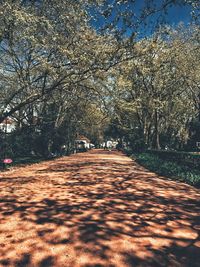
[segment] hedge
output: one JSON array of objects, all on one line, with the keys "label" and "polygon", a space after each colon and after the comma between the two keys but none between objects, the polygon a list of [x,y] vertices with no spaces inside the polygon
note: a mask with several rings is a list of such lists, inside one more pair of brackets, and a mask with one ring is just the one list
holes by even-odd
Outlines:
[{"label": "hedge", "polygon": [[199,188],[200,186],[200,170],[186,166],[185,164],[179,164],[175,161],[173,161],[165,159],[165,160],[152,153],[147,153],[143,152],[145,153],[141,153],[133,154],[132,156],[137,162],[147,168],[151,171],[155,172],[160,175],[164,176],[169,177],[174,180],[178,180],[182,181]]},{"label": "hedge", "polygon": [[147,150],[146,153],[157,155],[160,158],[164,160],[174,161],[182,165],[185,165],[191,168],[193,168],[200,169],[200,153],[185,152],[179,151],[175,151],[157,150]]}]

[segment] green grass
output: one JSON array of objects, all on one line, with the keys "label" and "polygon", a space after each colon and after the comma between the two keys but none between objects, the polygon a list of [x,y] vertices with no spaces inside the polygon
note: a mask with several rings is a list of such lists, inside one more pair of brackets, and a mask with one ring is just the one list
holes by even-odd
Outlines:
[{"label": "green grass", "polygon": [[13,161],[13,165],[26,164],[31,164],[40,162],[44,160],[44,158],[38,157],[20,157],[22,158],[17,158]]},{"label": "green grass", "polygon": [[4,167],[1,163],[0,170],[6,169],[10,169],[8,168],[15,166],[28,165],[36,163],[40,163],[40,162],[52,159],[54,158],[35,157],[34,156],[30,157],[32,156],[28,156],[24,157],[20,157],[14,158],[12,164],[6,164]]},{"label": "green grass", "polygon": [[200,185],[200,170],[196,168],[192,168],[183,164],[184,163],[180,164],[179,163],[164,159],[159,158],[159,156],[157,155],[146,153],[139,153],[132,155],[136,160],[136,161],[150,170],[155,172],[161,175],[169,177],[174,179],[177,180],[183,181],[189,184],[199,187]]}]

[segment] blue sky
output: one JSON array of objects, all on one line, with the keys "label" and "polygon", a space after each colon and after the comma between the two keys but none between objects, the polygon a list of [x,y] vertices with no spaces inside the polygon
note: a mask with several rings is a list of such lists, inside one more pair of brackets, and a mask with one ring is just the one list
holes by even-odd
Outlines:
[{"label": "blue sky", "polygon": [[[158,21],[171,25],[173,27],[182,22],[187,25],[191,19],[190,13],[191,15],[191,7],[188,5],[172,5],[167,8],[167,13],[161,17],[161,12],[155,13],[157,14],[152,15],[146,20],[146,24],[142,23],[140,25],[140,35],[143,36],[152,34],[156,25]],[[97,21],[92,23],[95,28],[100,28],[107,23],[113,20],[116,16],[117,12],[122,12],[122,13],[126,11],[134,13],[134,17],[132,21],[136,22],[136,17],[140,17],[145,1],[146,0],[140,0],[132,1],[130,0],[125,3],[127,4],[123,4],[124,1],[120,1],[123,3],[121,5],[117,5],[112,9],[110,13],[106,18],[98,14]],[[157,8],[161,6],[166,0],[154,0],[154,3]],[[113,0],[107,0],[107,3],[102,10],[108,10],[109,14],[109,4],[113,3]],[[123,14],[116,25],[120,29],[122,28]],[[129,26],[131,27],[127,27],[127,34],[129,34],[133,31],[139,31],[135,29],[134,30],[134,26]],[[151,3],[151,1],[147,1],[147,3]]]},{"label": "blue sky", "polygon": [[186,24],[190,22],[191,18],[190,14],[191,10],[191,7],[187,6],[174,6],[171,8],[169,8],[167,18],[168,22],[172,25],[177,24],[181,22],[184,22]]}]

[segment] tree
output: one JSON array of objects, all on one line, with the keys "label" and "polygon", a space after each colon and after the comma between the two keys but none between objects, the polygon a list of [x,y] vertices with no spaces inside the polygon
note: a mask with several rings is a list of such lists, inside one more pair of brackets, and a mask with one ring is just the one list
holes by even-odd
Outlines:
[{"label": "tree", "polygon": [[[197,115],[198,106],[194,104],[194,99],[198,99],[198,92],[195,81],[198,81],[199,71],[197,67],[193,74],[190,75],[191,71],[185,67],[193,64],[194,52],[197,48],[195,35],[198,31],[196,27],[190,26],[190,33],[185,39],[181,38],[186,31],[180,26],[176,31],[169,28],[162,29],[152,37],[140,41],[135,45],[137,53],[134,60],[130,60],[128,64],[122,64],[118,70],[115,89],[114,92],[116,105],[115,110],[118,117],[118,121],[127,128],[131,130],[136,129],[140,129],[140,136],[143,136],[144,142],[147,146],[159,149],[161,147],[160,138],[162,139],[163,145],[168,144],[172,145],[174,143],[182,145],[187,142],[189,135],[189,124]],[[188,84],[193,80],[192,90],[188,88]]]},{"label": "tree", "polygon": [[[28,128],[33,137],[32,143],[39,139],[44,146],[43,150],[46,155],[53,149],[57,149],[63,142],[67,142],[70,148],[78,128],[93,138],[101,139],[102,132],[99,125],[104,129],[106,122],[114,120],[119,123],[122,132],[128,136],[132,133],[133,128],[137,127],[139,134],[144,136],[144,142],[148,145],[160,148],[160,136],[171,131],[171,137],[178,131],[174,125],[173,130],[167,131],[171,114],[176,114],[174,105],[170,104],[170,98],[179,98],[180,88],[186,84],[183,80],[184,73],[178,70],[178,56],[174,62],[175,53],[170,47],[173,37],[170,41],[161,33],[147,40],[136,41],[135,35],[143,25],[146,20],[149,24],[151,16],[155,22],[154,13],[160,13],[171,5],[179,3],[193,4],[195,9],[198,3],[194,1],[162,1],[159,5],[155,0],[145,4],[136,20],[134,13],[135,1],[122,1],[116,0],[111,3],[106,0],[89,1],[64,1],[59,0],[51,1],[47,0],[41,1],[1,0],[0,15],[0,97],[1,101],[0,114],[0,122],[10,115],[17,121],[19,130]],[[182,120],[183,132],[187,120]],[[92,125],[91,130],[87,129],[86,125]],[[193,81],[197,81],[197,77],[193,77]],[[100,123],[95,125],[95,119]],[[124,89],[123,87],[120,83],[125,83]],[[187,94],[180,94],[184,98]],[[190,102],[186,102],[190,107]]]},{"label": "tree", "polygon": [[[38,100],[42,100],[47,95],[61,87],[66,88],[72,88],[76,85],[86,80],[99,70],[108,69],[111,65],[117,63],[113,53],[118,49],[117,44],[112,37],[99,35],[89,25],[89,19],[84,5],[82,1],[75,4],[68,0],[63,6],[63,1],[58,0],[51,3],[48,1],[43,1],[38,3],[30,4],[19,1],[14,2],[5,1],[2,5],[1,9],[3,14],[1,18],[1,43],[0,50],[2,55],[0,64],[1,74],[1,95],[2,105],[0,113],[0,122],[25,106]],[[6,107],[9,111],[5,112]]]}]

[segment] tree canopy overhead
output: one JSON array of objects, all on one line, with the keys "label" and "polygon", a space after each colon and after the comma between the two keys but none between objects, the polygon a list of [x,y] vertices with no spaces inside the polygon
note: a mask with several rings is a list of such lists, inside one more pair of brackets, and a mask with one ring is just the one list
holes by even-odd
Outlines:
[{"label": "tree canopy overhead", "polygon": [[[131,140],[133,133],[143,138],[143,143],[160,148],[160,142],[166,142],[166,135],[172,140],[178,140],[183,143],[189,138],[189,124],[199,115],[199,60],[198,56],[199,44],[199,38],[198,13],[199,1],[180,0],[148,1],[124,1],[118,0],[74,1],[48,0],[40,1],[0,0],[0,7],[0,123],[4,121],[8,116],[14,118],[18,130],[26,135],[31,133],[33,139],[30,147],[39,139],[44,144],[46,153],[53,148],[67,142],[69,147],[73,145],[73,141],[78,131],[82,131],[94,140],[102,140],[104,130],[109,123],[115,123],[115,130],[120,134]],[[193,16],[193,24],[183,27],[176,28],[162,25],[165,21],[164,12],[177,5],[186,6]],[[146,24],[148,28],[147,35],[141,34]]]}]

